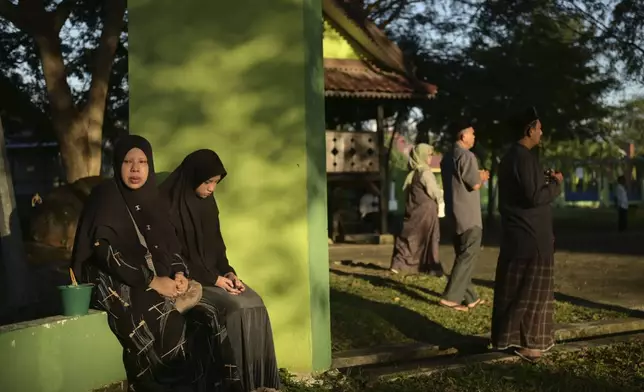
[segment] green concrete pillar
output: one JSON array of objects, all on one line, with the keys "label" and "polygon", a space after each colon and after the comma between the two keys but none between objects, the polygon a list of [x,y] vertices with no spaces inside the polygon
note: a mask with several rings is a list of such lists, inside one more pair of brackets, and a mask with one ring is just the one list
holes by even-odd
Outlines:
[{"label": "green concrete pillar", "polygon": [[171,171],[190,151],[208,147],[219,153],[229,174],[217,189],[223,232],[230,260],[242,279],[262,295],[271,315],[279,365],[293,371],[306,372],[327,369],[331,361],[328,254],[326,212],[326,184],[322,47],[322,16],[320,2],[313,0],[252,0],[216,1],[130,0],[129,5],[129,60],[131,132],[147,137],[153,145],[157,171]]}]

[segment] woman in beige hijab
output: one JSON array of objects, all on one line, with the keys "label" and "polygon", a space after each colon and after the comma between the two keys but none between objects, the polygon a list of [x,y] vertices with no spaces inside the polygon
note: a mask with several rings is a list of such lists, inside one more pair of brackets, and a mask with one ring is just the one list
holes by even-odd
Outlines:
[{"label": "woman in beige hijab", "polygon": [[425,143],[416,145],[410,152],[409,164],[411,169],[403,185],[406,195],[405,215],[402,230],[395,243],[390,270],[394,273],[405,273],[410,274],[422,272],[442,276],[443,270],[438,253],[440,234],[438,214],[439,205],[442,201],[442,192],[430,167],[431,158],[434,152],[433,147]]}]

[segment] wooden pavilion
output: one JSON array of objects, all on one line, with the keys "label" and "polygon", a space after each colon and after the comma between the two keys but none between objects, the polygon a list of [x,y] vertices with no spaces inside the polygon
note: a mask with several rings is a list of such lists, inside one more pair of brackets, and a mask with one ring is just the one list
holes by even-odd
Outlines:
[{"label": "wooden pavilion", "polygon": [[[391,114],[402,104],[407,105],[435,98],[437,91],[436,86],[418,78],[414,72],[414,67],[398,46],[372,21],[367,16],[357,0],[323,0],[324,28],[324,53],[327,159],[327,176],[329,187],[329,211],[330,215],[329,230],[332,237],[337,234],[333,228],[333,191],[339,187],[366,186],[376,190],[379,197],[379,234],[388,233],[388,150],[385,146],[385,116]],[[376,132],[347,131],[346,125],[366,120],[376,120]]]}]

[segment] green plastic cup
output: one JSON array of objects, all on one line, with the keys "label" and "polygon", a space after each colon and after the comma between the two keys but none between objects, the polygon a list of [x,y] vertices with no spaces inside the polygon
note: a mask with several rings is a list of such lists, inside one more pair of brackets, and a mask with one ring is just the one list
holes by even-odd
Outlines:
[{"label": "green plastic cup", "polygon": [[94,284],[87,284],[71,285],[57,286],[61,293],[63,308],[63,316],[80,316],[88,314]]}]

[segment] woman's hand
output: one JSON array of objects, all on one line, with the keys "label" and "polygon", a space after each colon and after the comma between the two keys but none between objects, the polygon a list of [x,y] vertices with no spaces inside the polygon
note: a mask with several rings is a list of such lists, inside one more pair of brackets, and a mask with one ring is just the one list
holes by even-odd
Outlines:
[{"label": "woman's hand", "polygon": [[215,284],[216,286],[221,288],[225,290],[229,293],[233,295],[237,295],[241,293],[241,291],[236,288],[232,280],[223,276],[219,276]]},{"label": "woman's hand", "polygon": [[149,287],[155,290],[161,295],[165,297],[175,298],[178,294],[176,282],[172,279],[168,277],[163,277],[155,276],[149,285]]},{"label": "woman's hand", "polygon": [[189,281],[182,272],[178,272],[175,274],[175,278],[174,280],[175,282],[178,295],[181,295],[185,293],[188,289],[189,285]]},{"label": "woman's hand", "polygon": [[234,287],[240,291],[240,292],[244,292],[245,291],[245,287],[243,283],[233,272],[229,272],[224,276],[233,282]]}]

